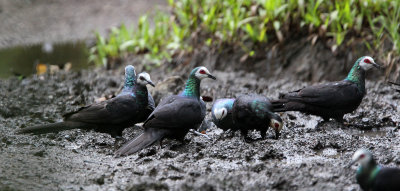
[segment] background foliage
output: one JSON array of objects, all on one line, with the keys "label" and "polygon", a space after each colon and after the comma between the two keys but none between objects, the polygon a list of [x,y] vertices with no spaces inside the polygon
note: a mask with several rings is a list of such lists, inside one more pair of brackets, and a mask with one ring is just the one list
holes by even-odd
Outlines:
[{"label": "background foliage", "polygon": [[400,50],[399,19],[400,9],[400,1],[378,0],[339,0],[335,1],[311,0],[200,0],[193,1],[188,0],[168,0],[170,8],[170,14],[164,13],[159,13],[151,20],[145,15],[140,18],[136,27],[130,29],[124,25],[112,29],[108,37],[103,37],[96,33],[97,44],[91,50],[90,60],[99,65],[103,65],[112,60],[120,58],[128,54],[144,54],[146,59],[156,66],[160,65],[165,60],[169,61],[173,55],[179,52],[191,52],[195,47],[203,45],[215,47],[234,46],[241,47],[250,56],[254,55],[254,49],[261,46],[271,40],[284,41],[299,30],[307,30],[311,34],[326,38],[332,38],[335,42],[332,46],[333,51],[344,44],[350,35],[362,37],[367,47],[372,51],[380,48],[386,38],[392,43],[392,51],[399,56]]}]

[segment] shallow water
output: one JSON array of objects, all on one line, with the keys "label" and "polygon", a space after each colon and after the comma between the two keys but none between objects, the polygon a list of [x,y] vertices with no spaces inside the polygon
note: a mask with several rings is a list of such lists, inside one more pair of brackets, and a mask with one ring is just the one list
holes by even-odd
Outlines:
[{"label": "shallow water", "polygon": [[68,62],[72,66],[71,70],[79,70],[87,68],[91,65],[88,62],[88,55],[89,51],[85,42],[70,42],[66,43],[61,43],[55,44],[47,43],[34,45],[20,46],[2,49],[0,49],[0,78],[6,78],[12,76],[21,76],[25,77],[36,73],[40,73],[39,68],[40,66],[45,69],[49,70],[49,65],[55,65],[62,69]]}]

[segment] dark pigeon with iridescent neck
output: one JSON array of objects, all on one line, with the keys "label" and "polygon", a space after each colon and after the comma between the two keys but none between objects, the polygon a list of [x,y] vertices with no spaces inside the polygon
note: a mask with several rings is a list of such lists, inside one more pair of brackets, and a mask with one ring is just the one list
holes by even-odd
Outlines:
[{"label": "dark pigeon with iridescent neck", "polygon": [[[131,94],[131,93],[134,89],[136,82],[136,72],[133,66],[132,65],[128,65],[125,69],[125,75],[126,77],[124,86],[120,94],[118,94],[118,96],[127,94]],[[155,101],[149,91],[148,94],[148,103],[147,107],[142,111],[144,112],[139,113],[137,117],[136,116],[137,122],[135,123],[140,123],[145,121],[152,112],[154,111],[155,107]]]},{"label": "dark pigeon with iridescent neck", "polygon": [[263,140],[266,136],[266,132],[270,125],[275,131],[275,138],[277,139],[281,130],[283,126],[283,122],[279,115],[276,114],[271,111],[272,107],[269,99],[264,96],[259,95],[255,94],[245,94],[247,95],[242,95],[236,98],[233,104],[232,109],[232,116],[233,122],[237,129],[241,131],[242,136],[244,136],[246,142],[250,142],[254,140],[247,136],[249,130],[256,130],[260,131]]},{"label": "dark pigeon with iridescent neck", "polygon": [[136,138],[132,140],[116,151],[116,155],[119,156],[132,154],[140,150],[149,146],[158,141],[162,141],[163,138],[172,138],[180,140],[183,140],[190,129],[197,129],[204,119],[206,112],[206,107],[204,102],[200,98],[200,84],[201,80],[206,78],[217,79],[204,67],[198,67],[193,69],[186,83],[185,88],[182,93],[178,95],[174,95],[164,98],[149,117],[144,123],[144,132]]},{"label": "dark pigeon with iridescent neck", "polygon": [[331,118],[335,119],[342,123],[344,114],[350,113],[357,109],[366,93],[365,86],[365,72],[373,67],[381,68],[376,64],[372,58],[368,56],[364,56],[357,60],[346,78],[342,81],[334,82],[306,87],[296,91],[281,95],[280,99],[271,101],[275,112],[292,111],[298,111],[314,115],[321,116],[326,122]]},{"label": "dark pigeon with iridescent neck", "polygon": [[352,160],[348,167],[352,166],[355,163],[359,163],[360,165],[356,173],[356,177],[357,181],[362,189],[362,190],[367,191],[400,191],[400,168],[392,168],[382,167],[377,164],[372,155],[368,150],[364,149],[360,149],[355,152],[352,158]]},{"label": "dark pigeon with iridescent neck", "polygon": [[54,124],[40,125],[21,129],[16,133],[26,133],[41,134],[79,128],[80,129],[92,129],[98,132],[107,133],[116,138],[121,138],[123,129],[143,121],[142,116],[143,112],[147,112],[149,99],[146,84],[154,85],[148,73],[141,73],[136,77],[135,71],[133,66],[127,66],[125,69],[125,86],[122,92],[112,99],[80,108],[78,111],[65,114],[63,122],[53,123]]},{"label": "dark pigeon with iridescent neck", "polygon": [[235,131],[240,130],[242,135],[247,142],[255,141],[247,136],[249,130],[258,130],[261,132],[262,138],[266,138],[266,132],[269,126],[275,130],[275,138],[278,138],[281,130],[283,126],[283,122],[279,115],[276,114],[271,111],[271,105],[269,101],[266,97],[254,94],[250,94],[246,95],[241,95],[236,99],[230,98],[232,99],[217,99],[212,108],[212,120],[215,125],[225,131],[230,130]]}]

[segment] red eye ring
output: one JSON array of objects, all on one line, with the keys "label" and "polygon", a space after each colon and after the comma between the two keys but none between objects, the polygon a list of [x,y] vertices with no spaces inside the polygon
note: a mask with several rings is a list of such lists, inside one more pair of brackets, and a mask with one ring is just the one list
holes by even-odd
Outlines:
[{"label": "red eye ring", "polygon": [[201,74],[205,74],[207,73],[203,70],[200,70],[199,73]]},{"label": "red eye ring", "polygon": [[365,59],[364,62],[370,64],[372,62],[368,59]]},{"label": "red eye ring", "polygon": [[362,153],[359,158],[361,159],[365,157],[364,153],[363,155]]},{"label": "red eye ring", "polygon": [[274,123],[275,128],[278,128],[280,126],[279,123]]}]

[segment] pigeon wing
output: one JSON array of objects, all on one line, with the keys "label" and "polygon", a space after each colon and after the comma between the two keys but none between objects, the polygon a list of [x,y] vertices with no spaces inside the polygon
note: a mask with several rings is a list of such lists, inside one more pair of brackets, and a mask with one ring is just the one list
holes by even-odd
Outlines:
[{"label": "pigeon wing", "polygon": [[77,111],[64,115],[65,120],[70,121],[76,121],[88,123],[93,123],[97,124],[101,123],[108,124],[117,124],[123,122],[136,115],[138,111],[138,107],[133,98],[129,95],[121,95],[109,100],[102,102],[94,104],[81,108]]},{"label": "pigeon wing", "polygon": [[284,95],[283,99],[287,99],[291,101],[296,101],[318,106],[323,107],[328,107],[332,106],[336,107],[341,106],[346,106],[355,102],[359,101],[359,98],[363,96],[360,92],[356,84],[346,81],[342,81],[340,82],[336,82],[325,84],[310,86]]},{"label": "pigeon wing", "polygon": [[144,128],[158,128],[162,129],[188,127],[189,128],[195,124],[200,124],[204,118],[205,114],[205,109],[203,114],[201,103],[197,100],[192,98],[186,98],[175,96],[170,96],[161,103],[153,112],[149,117],[144,124]]}]

